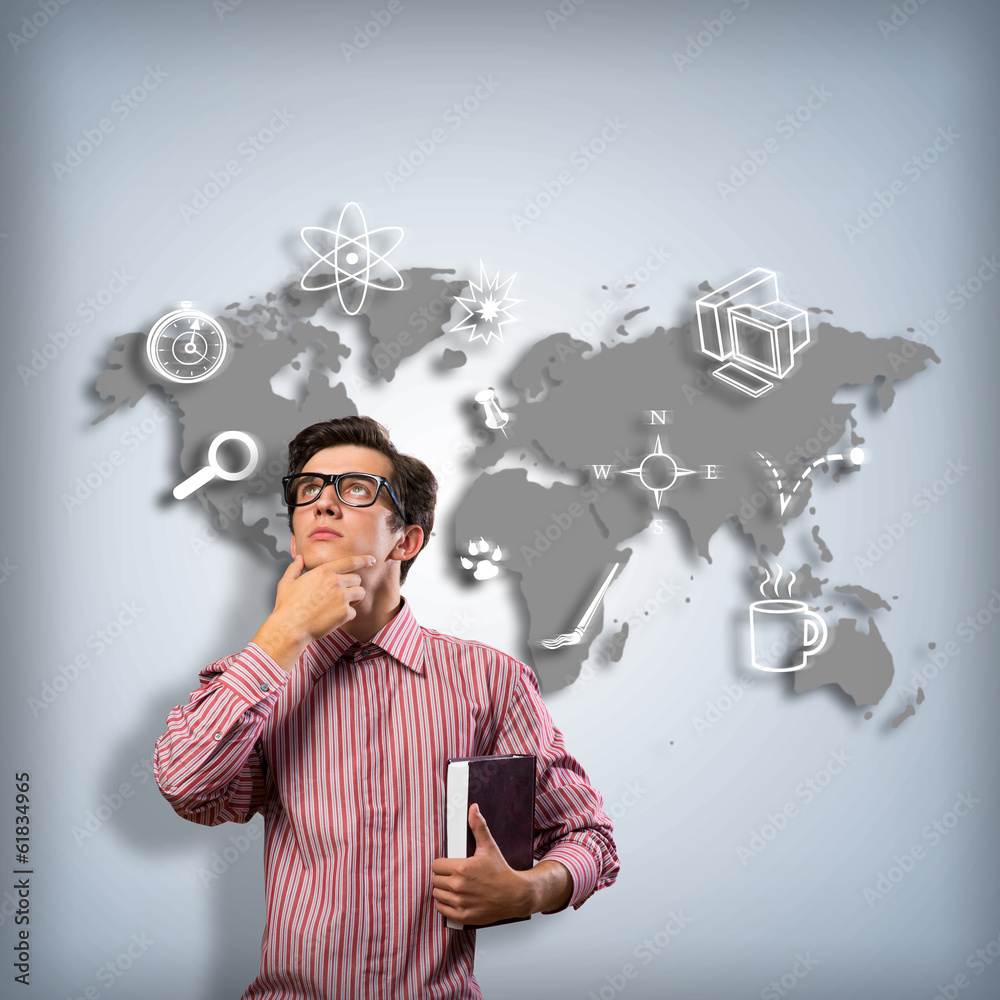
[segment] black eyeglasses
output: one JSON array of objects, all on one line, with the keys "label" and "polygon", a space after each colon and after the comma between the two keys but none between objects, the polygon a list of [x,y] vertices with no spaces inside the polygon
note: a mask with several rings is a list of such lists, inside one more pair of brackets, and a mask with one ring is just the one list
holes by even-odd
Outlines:
[{"label": "black eyeglasses", "polygon": [[368,507],[374,505],[384,485],[404,522],[408,522],[395,491],[385,477],[370,474],[356,473],[333,474],[299,473],[282,478],[283,496],[286,505],[293,507],[306,506],[316,501],[321,495],[326,486],[332,483],[340,500],[347,505],[357,507]]}]

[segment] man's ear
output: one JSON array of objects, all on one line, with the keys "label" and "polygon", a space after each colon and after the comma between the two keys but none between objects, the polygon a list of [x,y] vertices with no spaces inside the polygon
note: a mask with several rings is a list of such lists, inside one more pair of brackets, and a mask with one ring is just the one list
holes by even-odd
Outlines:
[{"label": "man's ear", "polygon": [[394,560],[403,561],[413,558],[422,548],[424,537],[423,529],[417,525],[410,525],[406,529],[390,553],[389,558]]}]

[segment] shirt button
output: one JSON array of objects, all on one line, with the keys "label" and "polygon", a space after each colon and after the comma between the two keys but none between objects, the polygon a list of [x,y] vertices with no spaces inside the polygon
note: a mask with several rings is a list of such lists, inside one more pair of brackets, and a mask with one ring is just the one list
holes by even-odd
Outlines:
[{"label": "shirt button", "polygon": [[217,741],[222,739],[222,734],[220,733],[215,733],[213,738]]},{"label": "shirt button", "polygon": [[260,690],[265,693],[269,691],[269,685],[265,682],[260,682]]}]

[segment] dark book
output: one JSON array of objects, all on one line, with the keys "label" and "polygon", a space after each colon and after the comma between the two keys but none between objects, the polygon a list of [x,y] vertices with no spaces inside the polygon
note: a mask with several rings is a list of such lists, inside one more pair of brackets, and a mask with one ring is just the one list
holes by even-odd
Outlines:
[{"label": "dark book", "polygon": [[[533,867],[536,755],[511,754],[449,759],[446,778],[447,812],[446,820],[447,858],[462,858],[472,856],[476,849],[475,837],[468,822],[469,806],[477,804],[495,842],[510,867],[516,870],[527,870]],[[446,918],[447,926],[454,929],[474,929],[530,919],[526,916],[506,919],[483,925],[464,925],[450,918]]]}]

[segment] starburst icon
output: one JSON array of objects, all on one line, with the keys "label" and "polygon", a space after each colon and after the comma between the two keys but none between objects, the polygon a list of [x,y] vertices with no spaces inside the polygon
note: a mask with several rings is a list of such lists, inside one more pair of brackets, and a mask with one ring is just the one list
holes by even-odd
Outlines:
[{"label": "starburst icon", "polygon": [[673,488],[680,477],[697,474],[695,470],[682,469],[673,458],[662,450],[661,441],[658,435],[655,450],[646,456],[637,468],[622,471],[628,475],[638,477],[645,488],[654,493],[657,510],[659,510],[663,493]]},{"label": "starburst icon", "polygon": [[503,343],[502,328],[506,323],[514,322],[517,318],[509,315],[509,309],[521,301],[509,297],[509,289],[517,273],[502,282],[498,271],[491,280],[487,274],[484,264],[480,260],[480,284],[470,281],[471,296],[455,298],[467,312],[450,332],[470,330],[470,342],[478,337],[487,343],[494,337]]}]

